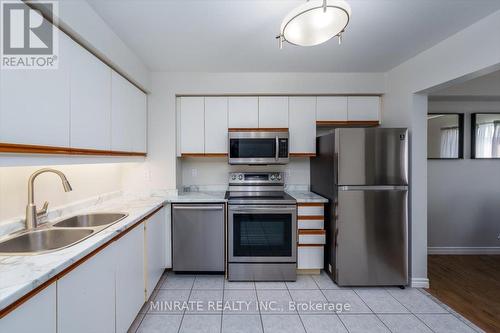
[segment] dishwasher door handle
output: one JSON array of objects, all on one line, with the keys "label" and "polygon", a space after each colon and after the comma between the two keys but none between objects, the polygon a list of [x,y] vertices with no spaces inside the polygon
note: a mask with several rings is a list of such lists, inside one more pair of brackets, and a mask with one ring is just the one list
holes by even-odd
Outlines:
[{"label": "dishwasher door handle", "polygon": [[176,210],[223,210],[224,208],[224,206],[223,205],[219,205],[215,206],[214,205],[208,206],[192,205],[194,206],[188,205],[173,205],[173,209]]}]

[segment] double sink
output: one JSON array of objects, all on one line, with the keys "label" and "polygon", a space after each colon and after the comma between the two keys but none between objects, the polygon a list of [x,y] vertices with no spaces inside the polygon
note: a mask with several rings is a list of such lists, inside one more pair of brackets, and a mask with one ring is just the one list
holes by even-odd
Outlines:
[{"label": "double sink", "polygon": [[53,251],[68,247],[77,243],[85,239],[128,216],[128,214],[122,213],[94,213],[89,214],[73,216],[55,223],[43,225],[42,227],[13,236],[1,242],[0,243],[0,255],[20,255],[39,254]]}]

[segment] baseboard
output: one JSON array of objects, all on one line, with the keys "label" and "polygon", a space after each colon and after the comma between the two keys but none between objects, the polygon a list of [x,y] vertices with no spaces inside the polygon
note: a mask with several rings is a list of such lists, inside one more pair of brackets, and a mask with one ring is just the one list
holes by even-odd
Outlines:
[{"label": "baseboard", "polygon": [[429,288],[429,279],[427,278],[412,278],[411,281],[411,287],[414,288]]},{"label": "baseboard", "polygon": [[500,247],[428,247],[428,254],[431,255],[500,255]]}]

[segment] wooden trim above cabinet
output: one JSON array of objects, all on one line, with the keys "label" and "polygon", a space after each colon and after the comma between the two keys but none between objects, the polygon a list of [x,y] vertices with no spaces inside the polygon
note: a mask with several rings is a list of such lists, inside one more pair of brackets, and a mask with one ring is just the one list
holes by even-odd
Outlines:
[{"label": "wooden trim above cabinet", "polygon": [[32,154],[39,154],[62,155],[75,155],[98,156],[133,156],[146,157],[148,153],[140,152],[133,152],[117,151],[105,150],[89,149],[75,148],[51,146],[20,144],[4,143],[0,143],[0,153]]},{"label": "wooden trim above cabinet", "polygon": [[287,128],[228,128],[228,132],[287,132],[290,130]]},{"label": "wooden trim above cabinet", "polygon": [[299,206],[324,206],[324,203],[312,202],[306,202],[300,203],[300,202],[296,204]]},{"label": "wooden trim above cabinet", "polygon": [[380,121],[316,121],[316,125],[319,126],[323,126],[354,127],[375,127],[380,125]]},{"label": "wooden trim above cabinet", "polygon": [[54,276],[50,278],[39,286],[32,290],[15,301],[0,311],[0,319],[4,317],[10,313],[53,283],[60,279],[94,256],[107,247],[112,243],[116,241],[124,236],[136,227],[151,217],[163,208],[164,206],[162,205],[135,223],[131,226],[86,255],[58,273]]},{"label": "wooden trim above cabinet", "polygon": [[196,158],[203,157],[207,158],[214,157],[214,158],[219,157],[226,157],[229,155],[226,153],[181,153],[181,157],[183,158],[196,157]]},{"label": "wooden trim above cabinet", "polygon": [[316,157],[316,153],[289,153],[289,156],[292,157]]},{"label": "wooden trim above cabinet", "polygon": [[306,235],[325,235],[326,233],[327,232],[323,229],[299,229],[299,234]]},{"label": "wooden trim above cabinet", "polygon": [[324,220],[324,215],[319,215],[315,216],[309,215],[311,216],[305,215],[298,215],[297,218],[297,220]]}]

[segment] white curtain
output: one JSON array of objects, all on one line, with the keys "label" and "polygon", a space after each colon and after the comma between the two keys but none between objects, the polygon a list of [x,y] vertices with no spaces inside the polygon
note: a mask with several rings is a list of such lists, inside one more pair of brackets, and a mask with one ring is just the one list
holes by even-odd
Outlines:
[{"label": "white curtain", "polygon": [[458,158],[459,148],[459,127],[453,127],[449,128],[441,128],[441,137],[440,158]]},{"label": "white curtain", "polygon": [[500,158],[500,121],[495,121],[494,124],[494,128],[492,142],[492,157],[496,158]]},{"label": "white curtain", "polygon": [[[476,157],[481,158],[491,158],[493,151],[493,143],[495,132],[495,123],[484,123],[477,125],[476,131]],[[496,135],[500,136],[500,133]],[[496,149],[498,149],[498,144]]]}]

